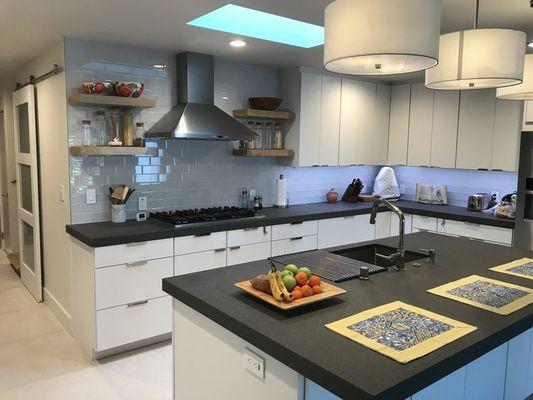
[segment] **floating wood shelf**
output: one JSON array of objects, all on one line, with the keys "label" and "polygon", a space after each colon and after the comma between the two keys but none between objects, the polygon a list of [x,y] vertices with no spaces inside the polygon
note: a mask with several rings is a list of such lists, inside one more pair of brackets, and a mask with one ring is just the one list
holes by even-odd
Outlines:
[{"label": "floating wood shelf", "polygon": [[74,93],[69,99],[70,105],[86,105],[99,106],[123,108],[151,108],[155,107],[155,99],[145,98],[136,98],[116,96],[101,95],[78,93]]},{"label": "floating wood shelf", "polygon": [[233,156],[248,157],[294,157],[294,150],[287,150],[265,149],[233,149]]},{"label": "floating wood shelf", "polygon": [[154,148],[140,147],[131,147],[119,146],[115,147],[109,146],[71,146],[70,149],[72,155],[77,157],[90,156],[156,156],[158,153],[158,149]]},{"label": "floating wood shelf", "polygon": [[243,109],[241,110],[234,110],[232,115],[236,118],[261,118],[268,119],[287,120],[291,120],[295,118],[295,113],[291,111],[271,111],[252,109]]}]

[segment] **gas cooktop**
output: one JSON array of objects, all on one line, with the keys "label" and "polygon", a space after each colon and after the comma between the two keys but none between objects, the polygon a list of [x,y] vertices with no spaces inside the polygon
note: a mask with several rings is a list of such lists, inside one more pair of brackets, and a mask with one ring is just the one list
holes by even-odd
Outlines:
[{"label": "gas cooktop", "polygon": [[150,213],[151,218],[156,219],[171,224],[177,227],[188,224],[206,223],[216,221],[250,218],[258,218],[262,217],[255,210],[251,209],[235,207],[213,207],[209,208],[195,209],[182,210],[166,211]]}]

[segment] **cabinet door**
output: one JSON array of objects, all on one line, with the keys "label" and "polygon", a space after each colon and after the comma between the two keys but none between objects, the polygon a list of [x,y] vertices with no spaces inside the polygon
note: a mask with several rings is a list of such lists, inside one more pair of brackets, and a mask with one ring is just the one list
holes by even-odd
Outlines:
[{"label": "cabinet door", "polygon": [[409,134],[409,116],[411,89],[411,85],[404,85],[392,86],[391,91],[390,121],[389,132],[388,159],[388,163],[392,165],[407,165],[408,138]]},{"label": "cabinet door", "polygon": [[508,343],[504,343],[498,347],[473,361],[466,366],[466,371],[464,393],[464,400],[492,399],[496,399],[500,400],[504,398],[504,394],[506,371]]},{"label": "cabinet door", "polygon": [[341,91],[341,79],[329,76],[322,76],[322,104],[321,117],[320,140],[320,165],[335,166],[339,164],[339,147],[340,125]]},{"label": "cabinet door", "polygon": [[[400,232],[399,223],[399,218],[396,214],[392,213],[391,212],[390,225],[390,236],[399,236],[399,230]],[[412,215],[410,214],[404,214],[405,219],[405,223],[404,228],[405,229],[404,234],[408,234],[412,233]]]},{"label": "cabinet door", "polygon": [[533,342],[531,335],[533,330],[529,330],[512,339],[508,343],[508,349],[507,370],[505,386],[505,400],[525,399],[532,394],[531,388],[532,382],[529,381],[528,373],[528,369],[533,368],[533,365],[530,365],[530,353],[533,349],[530,347]]},{"label": "cabinet door", "polygon": [[492,147],[491,168],[495,170],[514,171],[518,171],[518,164],[520,144],[522,102],[514,101],[496,100],[496,106],[494,126],[494,134]]},{"label": "cabinet door", "polygon": [[270,256],[271,244],[270,242],[266,242],[262,243],[258,243],[240,246],[241,245],[232,246],[227,249],[227,264],[228,266],[266,259]]},{"label": "cabinet door", "polygon": [[382,212],[377,214],[376,218],[375,231],[375,239],[387,238],[391,236],[391,212]]},{"label": "cabinet door", "polygon": [[431,147],[431,166],[445,168],[455,168],[456,162],[457,138],[459,111],[459,103],[460,91],[435,91],[434,96],[434,104]]},{"label": "cabinet door", "polygon": [[495,100],[495,90],[491,89],[489,90],[478,90],[462,91],[460,103],[458,136],[457,155],[457,160],[456,167],[464,169],[490,169],[491,165],[492,145],[494,128]]},{"label": "cabinet door", "polygon": [[412,396],[412,400],[464,400],[464,394],[466,370],[464,367],[457,370]]},{"label": "cabinet door", "polygon": [[322,78],[320,75],[309,73],[302,73],[301,78],[301,98],[299,142],[299,166],[303,167],[317,165],[320,163],[320,136],[321,116]]},{"label": "cabinet door", "polygon": [[430,166],[432,126],[433,120],[433,103],[434,91],[426,88],[423,84],[414,84],[411,90],[411,101],[409,131],[408,165],[415,166]]},{"label": "cabinet door", "polygon": [[372,164],[373,154],[372,138],[373,134],[371,130],[373,123],[373,114],[375,105],[376,85],[371,83],[352,80],[353,79],[342,79],[341,115],[340,128],[339,165],[345,165]]},{"label": "cabinet door", "polygon": [[375,122],[373,138],[373,146],[374,150],[373,155],[373,165],[383,165],[387,164],[388,154],[389,131],[390,117],[391,88],[387,85],[377,84],[376,97],[374,114]]},{"label": "cabinet door", "polygon": [[[350,216],[319,220],[318,223],[318,247],[320,249],[342,245],[358,243],[366,241],[373,240],[375,236],[375,226],[369,223],[369,213],[364,215]],[[377,218],[383,214],[381,212]]]}]

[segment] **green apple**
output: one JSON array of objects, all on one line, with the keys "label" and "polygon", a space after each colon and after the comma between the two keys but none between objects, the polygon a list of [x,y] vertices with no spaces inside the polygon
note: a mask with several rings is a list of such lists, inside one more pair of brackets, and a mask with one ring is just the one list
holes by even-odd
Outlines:
[{"label": "green apple", "polygon": [[306,267],[303,267],[299,268],[297,272],[304,272],[307,276],[308,280],[312,275],[312,273],[310,269]]},{"label": "green apple", "polygon": [[286,288],[290,293],[296,285],[297,283],[295,279],[292,275],[287,275],[283,277],[283,282]]},{"label": "green apple", "polygon": [[298,271],[298,270],[297,266],[293,264],[288,264],[290,265],[286,265],[284,269],[285,270],[290,271],[295,276]]},{"label": "green apple", "polygon": [[283,270],[281,273],[282,278],[286,276],[294,276],[292,272],[289,270]]}]

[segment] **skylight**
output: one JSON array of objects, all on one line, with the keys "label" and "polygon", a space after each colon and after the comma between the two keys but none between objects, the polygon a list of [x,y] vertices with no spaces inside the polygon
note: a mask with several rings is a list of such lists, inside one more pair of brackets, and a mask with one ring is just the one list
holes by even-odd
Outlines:
[{"label": "skylight", "polygon": [[239,6],[231,4],[228,4],[188,22],[188,25],[240,35],[305,48],[310,48],[324,44],[324,27],[284,17]]}]

